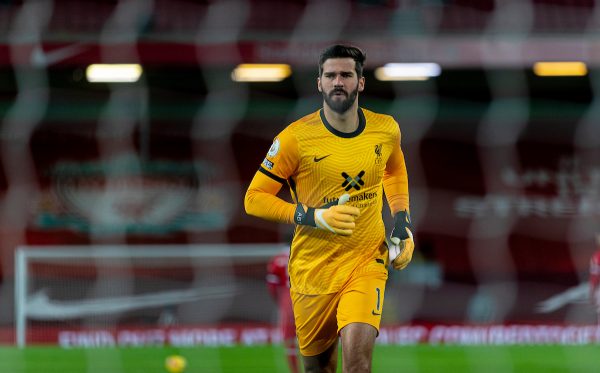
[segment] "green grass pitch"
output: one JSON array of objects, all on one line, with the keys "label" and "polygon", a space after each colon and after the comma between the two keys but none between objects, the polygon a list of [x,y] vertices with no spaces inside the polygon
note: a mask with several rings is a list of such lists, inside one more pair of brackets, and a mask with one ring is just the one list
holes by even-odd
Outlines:
[{"label": "green grass pitch", "polygon": [[[0,373],[164,373],[164,359],[170,354],[180,354],[188,360],[187,373],[286,373],[287,369],[283,346],[258,346],[246,347],[236,346],[232,347],[204,347],[182,348],[158,347],[83,349],[62,349],[54,347],[29,347],[22,349],[11,347],[0,347]],[[374,353],[373,373],[412,372],[482,372],[486,373],[505,372],[547,372],[600,372],[600,345],[568,346],[545,345],[541,346],[440,346],[418,345],[414,346],[377,346]]]}]

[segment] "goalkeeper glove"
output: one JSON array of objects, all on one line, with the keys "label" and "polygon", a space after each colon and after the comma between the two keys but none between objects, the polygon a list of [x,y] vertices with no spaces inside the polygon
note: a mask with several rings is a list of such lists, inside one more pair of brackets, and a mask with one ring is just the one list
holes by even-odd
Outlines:
[{"label": "goalkeeper glove", "polygon": [[360,214],[360,210],[356,207],[344,205],[350,198],[349,194],[343,194],[337,202],[333,202],[317,209],[309,207],[307,208],[302,204],[298,204],[295,213],[295,223],[299,225],[307,225],[322,229],[339,235],[348,236],[352,234],[355,227],[355,220]]},{"label": "goalkeeper glove", "polygon": [[390,237],[388,248],[389,248],[389,259],[395,269],[400,270],[404,269],[409,263],[411,261],[414,249],[414,244],[413,235],[411,231],[412,226],[409,213],[406,211],[399,211],[394,218],[395,225]]}]

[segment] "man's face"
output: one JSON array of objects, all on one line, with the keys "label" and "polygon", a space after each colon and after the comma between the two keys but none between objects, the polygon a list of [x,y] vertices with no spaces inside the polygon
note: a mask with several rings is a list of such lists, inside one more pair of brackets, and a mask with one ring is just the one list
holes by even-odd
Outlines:
[{"label": "man's face", "polygon": [[318,90],[322,93],[325,103],[335,112],[342,114],[349,110],[357,99],[358,93],[364,91],[364,77],[358,78],[355,69],[355,61],[351,58],[332,58],[325,61],[322,68],[322,74],[318,79]]}]

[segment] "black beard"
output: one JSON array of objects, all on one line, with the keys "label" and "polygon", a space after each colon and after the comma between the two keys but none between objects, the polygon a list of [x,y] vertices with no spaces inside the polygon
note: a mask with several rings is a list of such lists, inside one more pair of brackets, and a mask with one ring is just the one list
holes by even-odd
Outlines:
[{"label": "black beard", "polygon": [[358,94],[358,85],[357,88],[348,95],[346,99],[340,101],[332,99],[332,95],[336,93],[336,89],[332,90],[330,94],[323,92],[322,93],[324,100],[330,108],[334,111],[339,114],[343,114],[351,108],[355,101]]}]

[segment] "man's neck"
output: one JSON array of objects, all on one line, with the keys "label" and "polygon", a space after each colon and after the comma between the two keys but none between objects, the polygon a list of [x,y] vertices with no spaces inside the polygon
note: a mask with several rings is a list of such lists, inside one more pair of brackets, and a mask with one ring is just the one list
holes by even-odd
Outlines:
[{"label": "man's neck", "polygon": [[325,117],[330,125],[335,129],[341,132],[346,133],[351,133],[357,130],[359,124],[358,111],[357,113],[358,105],[356,101],[347,111],[341,114],[332,110],[326,103],[323,104],[323,108]]}]

